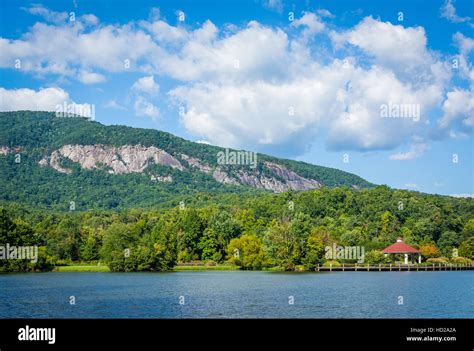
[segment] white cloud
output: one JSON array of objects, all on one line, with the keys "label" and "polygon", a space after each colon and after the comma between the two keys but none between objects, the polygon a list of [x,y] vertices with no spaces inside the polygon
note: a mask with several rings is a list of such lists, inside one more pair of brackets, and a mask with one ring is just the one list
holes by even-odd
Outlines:
[{"label": "white cloud", "polygon": [[118,103],[117,102],[116,100],[109,100],[104,106],[104,107],[112,109],[122,110],[126,110],[126,108]]},{"label": "white cloud", "polygon": [[134,107],[136,115],[141,116],[145,116],[150,118],[153,120],[157,120],[160,115],[160,113],[159,108],[154,105],[142,96],[138,96],[135,101],[134,103]]},{"label": "white cloud", "polygon": [[474,198],[474,194],[470,193],[462,193],[458,194],[454,194],[450,195],[450,196],[458,198]]},{"label": "white cloud", "polygon": [[[151,63],[139,65],[137,61],[159,54],[159,49],[150,36],[141,31],[136,31],[130,25],[118,26],[105,26],[96,28],[87,29],[79,22],[74,25],[64,25],[58,26],[41,23],[36,23],[28,33],[24,34],[21,38],[12,40],[0,38],[0,67],[12,68],[16,59],[21,59],[21,70],[27,72],[33,72],[40,75],[53,74],[80,79],[83,71],[91,73],[100,70],[107,72],[117,72],[129,70],[146,70],[150,68]],[[124,64],[127,59],[130,63],[131,69]],[[131,50],[131,43],[133,43],[133,50]]]},{"label": "white cloud", "polygon": [[461,17],[456,14],[456,9],[454,5],[454,1],[450,0],[446,0],[440,10],[441,14],[442,15],[440,16],[445,18],[449,21],[455,23],[470,22],[471,18],[469,17]]},{"label": "white cloud", "polygon": [[[33,15],[39,16],[43,18],[47,22],[52,23],[58,25],[62,25],[66,23],[71,17],[72,13],[64,12],[57,12],[46,8],[40,4],[35,4],[27,8],[23,7],[21,9]],[[91,14],[86,14],[76,17],[76,13],[73,14],[74,21],[89,26],[94,26],[99,24],[99,19],[95,15]]]},{"label": "white cloud", "polygon": [[321,17],[334,18],[335,16],[329,11],[325,9],[318,9],[314,12]]},{"label": "white cloud", "polygon": [[67,92],[60,88],[54,87],[40,89],[37,91],[30,89],[16,89],[8,90],[0,87],[0,111],[32,110],[33,111],[56,111],[59,106],[69,105],[73,106],[76,111],[85,111],[89,109],[90,105],[88,104],[78,104],[72,101]]},{"label": "white cloud", "polygon": [[78,74],[78,80],[85,84],[94,84],[103,82],[107,79],[101,74],[92,72],[82,71]]},{"label": "white cloud", "polygon": [[79,20],[83,22],[84,24],[94,26],[99,24],[99,20],[95,15],[91,14],[87,14],[80,16]]},{"label": "white cloud", "polygon": [[460,72],[462,78],[469,80],[471,83],[474,82],[474,69],[468,59],[469,54],[474,50],[474,39],[464,36],[462,33],[458,32],[453,35],[453,39],[454,43],[458,48],[459,52],[458,59],[458,64]]},{"label": "white cloud", "polygon": [[154,77],[152,75],[150,76],[146,76],[139,79],[132,85],[132,90],[149,94],[157,94],[159,91],[159,85],[154,81]]},{"label": "white cloud", "polygon": [[289,58],[287,54],[288,36],[280,29],[275,30],[264,26],[252,20],[247,27],[234,34],[223,38],[215,39],[216,27],[208,21],[199,29],[189,33],[189,40],[182,45],[175,54],[164,54],[157,63],[157,70],[174,78],[183,81],[210,80],[236,80],[277,78],[288,74]]},{"label": "white cloud", "polygon": [[474,129],[474,93],[471,87],[471,90],[456,89],[447,93],[447,98],[443,104],[442,109],[443,113],[442,117],[438,122],[438,128],[442,131],[446,132],[453,137],[462,136],[467,134]]},{"label": "white cloud", "polygon": [[[159,11],[153,9],[148,20],[119,25],[101,25],[95,16],[83,17],[76,25],[38,23],[17,39],[0,38],[0,67],[12,68],[16,59],[21,59],[21,70],[43,77],[50,74],[76,79],[87,84],[98,83],[114,72],[138,72],[143,76],[132,85],[135,114],[157,119],[161,113],[150,97],[160,91],[154,77],[166,77],[175,85],[166,96],[187,109],[181,120],[187,131],[214,144],[253,148],[274,146],[293,150],[296,155],[318,138],[324,138],[328,149],[339,150],[345,149],[358,150],[391,149],[404,145],[415,135],[427,134],[428,118],[432,109],[442,106],[444,114],[438,125],[455,126],[465,132],[471,121],[465,115],[472,112],[453,105],[460,92],[446,95],[451,77],[451,68],[443,56],[428,49],[426,33],[422,27],[405,27],[367,17],[348,30],[329,30],[324,20],[334,16],[325,10],[305,13],[291,24],[291,29],[266,26],[254,21],[242,26],[226,25],[219,29],[209,20],[193,29],[182,24],[172,25],[160,17]],[[409,119],[385,119],[380,116],[381,104],[419,104],[421,111],[420,122]],[[467,59],[472,47],[471,39],[459,34],[454,38],[459,48],[466,78],[473,72]],[[393,155],[394,159],[407,159],[421,152],[411,150]],[[317,34],[321,41],[306,41]],[[473,90],[450,88],[452,92]],[[470,100],[463,95],[463,103]]]},{"label": "white cloud", "polygon": [[[331,32],[331,38],[336,46],[340,46],[348,43],[360,48],[367,54],[374,59],[377,64],[393,70],[398,73],[402,73],[423,67],[429,68],[433,62],[433,58],[427,49],[427,40],[425,31],[423,27],[410,27],[406,28],[401,25],[395,25],[388,22],[382,22],[371,17],[366,17],[352,29],[341,33]],[[417,71],[418,75],[424,73]]]},{"label": "white cloud", "polygon": [[398,153],[390,155],[389,158],[391,160],[399,160],[397,161],[411,160],[419,157],[423,155],[425,151],[429,148],[429,145],[424,143],[416,143],[411,145],[410,150],[404,153]]},{"label": "white cloud", "polygon": [[318,15],[314,14],[316,13],[305,12],[301,18],[297,19],[292,22],[292,26],[297,27],[301,26],[305,28],[303,32],[303,36],[308,37],[312,36],[325,30],[325,26]]},{"label": "white cloud", "polygon": [[331,149],[353,149],[364,150],[392,148],[404,142],[406,136],[423,127],[421,123],[408,119],[385,119],[380,117],[380,105],[391,101],[399,103],[420,103],[423,111],[428,110],[437,101],[438,95],[437,91],[423,90],[414,90],[398,81],[391,72],[376,68],[368,70],[352,67],[342,68],[343,62],[336,61],[329,67],[314,66],[303,76],[299,76],[287,82],[274,83],[261,81],[238,84],[234,82],[226,84],[197,84],[172,90],[170,95],[186,106],[186,111],[182,118],[184,126],[192,133],[219,145],[236,147],[245,146],[285,145],[291,148],[296,145],[309,144],[319,130],[328,129],[327,145]]},{"label": "white cloud", "polygon": [[264,7],[277,12],[280,13],[283,11],[284,7],[284,5],[282,0],[262,0],[262,2]]},{"label": "white cloud", "polygon": [[68,13],[66,12],[58,12],[52,11],[39,4],[35,4],[28,8],[21,8],[25,11],[33,15],[36,15],[42,17],[45,21],[58,24],[59,23],[64,23],[68,18]]}]

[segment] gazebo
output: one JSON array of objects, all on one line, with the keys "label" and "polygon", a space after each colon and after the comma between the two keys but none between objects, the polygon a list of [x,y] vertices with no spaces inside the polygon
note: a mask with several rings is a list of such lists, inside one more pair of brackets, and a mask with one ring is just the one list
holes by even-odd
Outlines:
[{"label": "gazebo", "polygon": [[398,236],[396,243],[393,244],[381,251],[387,256],[390,254],[404,254],[404,263],[408,265],[409,256],[410,254],[413,258],[414,254],[418,254],[418,263],[421,263],[421,255],[420,251],[403,242],[402,238]]}]

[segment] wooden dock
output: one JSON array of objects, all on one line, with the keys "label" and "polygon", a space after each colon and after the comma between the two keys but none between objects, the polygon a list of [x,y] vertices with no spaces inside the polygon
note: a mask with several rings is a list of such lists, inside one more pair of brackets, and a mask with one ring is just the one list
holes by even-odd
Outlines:
[{"label": "wooden dock", "polygon": [[318,272],[327,271],[366,271],[370,272],[377,271],[436,271],[445,271],[468,270],[474,270],[474,264],[435,264],[429,265],[407,264],[381,264],[377,265],[361,264],[343,264],[340,266],[334,266],[331,264],[328,266],[322,266],[318,265],[314,270]]}]

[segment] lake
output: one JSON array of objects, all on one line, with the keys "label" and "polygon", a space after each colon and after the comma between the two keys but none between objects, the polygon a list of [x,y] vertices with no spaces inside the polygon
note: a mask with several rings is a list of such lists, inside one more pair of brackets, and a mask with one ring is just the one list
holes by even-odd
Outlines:
[{"label": "lake", "polygon": [[[410,272],[349,272],[303,273],[224,271],[197,271],[191,272],[151,273],[33,273],[0,275],[0,318],[233,318],[474,318],[474,271]],[[70,304],[70,296],[75,297],[75,305]]]}]

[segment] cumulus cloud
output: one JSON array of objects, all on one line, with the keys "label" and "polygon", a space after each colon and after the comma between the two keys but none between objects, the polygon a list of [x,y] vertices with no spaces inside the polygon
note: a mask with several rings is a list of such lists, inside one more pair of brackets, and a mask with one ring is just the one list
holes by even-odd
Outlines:
[{"label": "cumulus cloud", "polygon": [[141,116],[149,117],[153,120],[157,120],[160,115],[160,112],[158,107],[154,105],[145,98],[141,96],[138,96],[135,100],[134,104],[134,108],[136,115]]},{"label": "cumulus cloud", "polygon": [[104,82],[106,79],[104,75],[97,73],[84,71],[80,71],[78,75],[78,80],[85,84],[94,84]]},{"label": "cumulus cloud", "polygon": [[443,114],[442,118],[438,121],[438,126],[441,131],[445,131],[452,137],[464,136],[470,133],[474,128],[474,94],[472,88],[470,90],[456,89],[447,93],[447,98],[444,102],[442,108]]},{"label": "cumulus cloud", "polygon": [[346,45],[351,45],[361,50],[370,63],[382,66],[395,72],[399,78],[405,81],[413,81],[414,74],[424,82],[429,81],[439,81],[442,85],[450,76],[450,71],[448,67],[437,60],[436,56],[429,51],[427,47],[427,39],[425,31],[423,27],[405,27],[401,25],[395,25],[389,22],[383,22],[370,17],[366,17],[353,28],[342,32],[331,31],[330,35],[335,47],[343,47]]},{"label": "cumulus cloud", "polygon": [[[465,133],[473,122],[469,118],[472,89],[450,88],[451,66],[438,54],[428,49],[426,31],[421,27],[407,27],[366,17],[353,27],[343,30],[327,25],[326,20],[334,16],[328,11],[321,9],[303,14],[287,28],[271,27],[252,21],[244,25],[219,28],[209,20],[194,28],[182,24],[172,25],[162,19],[157,9],[153,9],[148,20],[119,25],[99,24],[98,19],[92,17],[84,18],[74,25],[37,23],[19,39],[0,38],[0,67],[12,68],[16,58],[22,61],[21,69],[39,76],[54,75],[77,79],[85,84],[99,83],[115,72],[138,72],[142,77],[132,85],[132,103],[136,114],[156,119],[161,113],[151,97],[160,91],[154,77],[167,77],[173,86],[164,96],[186,110],[180,119],[189,133],[217,145],[253,148],[280,147],[299,154],[317,138],[324,138],[327,148],[333,150],[386,150],[405,145],[415,135],[426,133],[431,111],[441,106],[444,114],[434,126],[450,130],[453,126]],[[421,114],[417,120],[408,118],[382,118],[380,108],[387,104],[419,106]],[[466,79],[472,72],[468,56],[472,49],[471,39],[459,33],[454,39],[459,47]],[[419,145],[407,152],[393,155],[393,159],[409,159],[421,154]],[[465,103],[461,109],[454,104],[460,102]],[[308,40],[315,36],[323,41]]]},{"label": "cumulus cloud", "polygon": [[139,92],[150,94],[155,94],[159,92],[159,85],[155,82],[154,77],[155,76],[146,76],[137,80],[132,86],[132,90]]},{"label": "cumulus cloud", "polygon": [[365,150],[391,148],[403,143],[407,135],[422,127],[420,122],[412,119],[383,119],[380,114],[380,106],[391,101],[399,103],[421,103],[424,110],[429,110],[439,96],[436,91],[414,90],[398,81],[392,73],[379,68],[367,70],[354,67],[343,68],[343,63],[338,61],[327,67],[313,67],[313,72],[284,83],[255,82],[251,84],[197,84],[172,90],[169,94],[187,107],[182,119],[185,127],[192,133],[206,138],[215,144],[236,147],[247,145],[255,146],[273,144],[281,144],[290,145],[311,143],[317,131],[324,129],[328,130],[327,147],[334,150],[351,149]]},{"label": "cumulus cloud", "polygon": [[116,100],[109,100],[104,106],[104,107],[112,109],[122,110],[126,110],[126,108],[118,103],[117,102]]},{"label": "cumulus cloud", "polygon": [[78,104],[71,100],[68,93],[62,89],[57,87],[52,87],[48,88],[40,89],[38,91],[30,89],[16,89],[8,90],[0,87],[0,111],[14,111],[21,110],[44,111],[56,111],[66,105],[70,108],[76,111],[90,111],[90,104]]},{"label": "cumulus cloud", "polygon": [[467,37],[461,33],[458,32],[453,35],[454,44],[458,47],[459,53],[457,57],[458,61],[458,67],[462,78],[469,80],[471,83],[474,82],[474,69],[468,58],[470,54],[474,49],[474,39]]},{"label": "cumulus cloud", "polygon": [[425,143],[417,143],[419,144],[415,144],[411,145],[410,150],[406,152],[402,153],[396,153],[389,156],[390,161],[391,160],[395,160],[399,161],[410,160],[420,157],[429,147],[429,145]]},{"label": "cumulus cloud", "polygon": [[303,32],[303,36],[308,37],[312,36],[325,30],[325,26],[318,15],[314,14],[316,13],[305,12],[301,18],[297,19],[292,22],[292,26],[297,27],[301,26],[305,28]]}]

